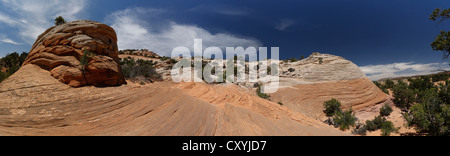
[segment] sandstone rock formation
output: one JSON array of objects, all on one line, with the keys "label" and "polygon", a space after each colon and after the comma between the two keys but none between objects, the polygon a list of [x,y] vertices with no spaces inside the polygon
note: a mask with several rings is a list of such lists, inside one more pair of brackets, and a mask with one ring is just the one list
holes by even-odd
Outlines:
[{"label": "sandstone rock formation", "polygon": [[158,82],[148,86],[123,85],[118,87],[110,87],[100,88],[91,86],[78,88],[73,88],[62,83],[50,76],[49,71],[44,70],[33,64],[29,64],[22,67],[18,72],[0,84],[0,131],[0,135],[132,135],[181,136],[235,136],[248,135],[252,136],[267,135],[271,136],[286,135],[349,135],[336,129],[272,102],[259,98],[251,91],[234,85],[224,86],[213,86],[201,83],[184,83],[176,84],[172,82]]},{"label": "sandstone rock formation", "polygon": [[[132,135],[181,136],[254,136],[267,135],[272,136],[285,135],[349,135],[319,121],[322,114],[322,103],[334,97],[342,102],[344,108],[362,109],[384,101],[387,95],[383,93],[351,62],[340,57],[317,53],[302,61],[281,65],[281,89],[273,94],[270,101],[258,97],[253,90],[232,84],[210,85],[203,83],[174,83],[170,81],[159,82],[144,86],[130,84],[116,87],[79,87],[89,85],[101,86],[108,85],[120,85],[125,83],[119,65],[116,34],[112,28],[101,23],[89,21],[77,21],[50,28],[39,36],[24,64],[19,71],[0,84],[0,131],[0,135]],[[80,62],[81,58],[84,53],[83,48],[96,54],[88,62],[84,76]],[[275,102],[281,102],[285,105],[281,106]],[[163,72],[168,70],[164,67]]]},{"label": "sandstone rock formation", "polygon": [[[38,37],[31,50],[28,57],[22,66],[30,64],[37,65],[42,68],[49,71],[53,77],[66,84],[73,87],[79,87],[88,85],[101,86],[117,86],[126,83],[121,70],[118,56],[117,37],[115,31],[107,25],[92,21],[82,20],[75,21],[57,26],[51,27]],[[84,53],[85,49],[95,54],[89,61],[85,68],[83,72],[80,61]]]},{"label": "sandstone rock formation", "polygon": [[306,59],[297,62],[291,63],[285,63],[281,65],[281,71],[280,75],[285,77],[296,78],[311,82],[320,82],[342,80],[350,80],[362,78],[366,77],[364,73],[359,69],[359,67],[350,61],[338,56],[326,54],[314,53]]},{"label": "sandstone rock formation", "polygon": [[281,64],[281,70],[280,87],[279,91],[271,95],[271,99],[276,102],[281,102],[286,106],[307,116],[320,120],[324,118],[323,107],[323,102],[334,98],[341,101],[343,109],[353,108],[353,110],[357,110],[376,105],[384,102],[389,99],[388,95],[384,93],[369,79],[365,75],[354,63],[341,57],[327,54],[314,53],[309,57],[300,61],[292,63],[285,63]]}]

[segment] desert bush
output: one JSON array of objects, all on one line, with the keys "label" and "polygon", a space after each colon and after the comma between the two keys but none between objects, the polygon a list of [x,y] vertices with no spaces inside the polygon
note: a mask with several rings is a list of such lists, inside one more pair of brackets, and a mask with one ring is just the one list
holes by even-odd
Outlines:
[{"label": "desert bush", "polygon": [[333,98],[333,99],[330,100],[323,103],[324,108],[323,112],[325,113],[327,117],[329,117],[333,116],[336,112],[340,112],[342,111],[340,107],[341,107],[341,103],[337,100]]},{"label": "desert bush", "polygon": [[261,92],[261,89],[262,85],[259,85],[256,91],[257,95],[262,98],[265,99],[269,99],[270,97],[270,95],[266,94]]},{"label": "desert bush", "polygon": [[385,118],[380,115],[380,116],[375,117],[373,120],[367,120],[364,126],[366,130],[371,131],[375,131],[381,129],[382,135],[383,136],[388,136],[393,132],[398,133],[398,129],[400,128],[395,128],[392,122],[391,121],[387,121]]},{"label": "desert bush", "polygon": [[389,79],[385,81],[385,86],[384,84],[385,88],[390,89],[394,87],[395,85],[393,81]]},{"label": "desert bush", "polygon": [[282,102],[278,102],[279,105],[283,105],[283,103]]},{"label": "desert bush", "polygon": [[409,89],[413,90],[424,91],[428,89],[429,88],[433,88],[433,84],[429,76],[422,76],[422,77],[414,79],[408,79],[409,83],[410,81],[409,88]]},{"label": "desert bush", "polygon": [[84,49],[84,51],[82,57],[80,59],[81,71],[82,69],[83,73],[86,71],[85,69],[89,62],[95,55],[94,53],[89,51],[90,50]]},{"label": "desert bush", "polygon": [[319,58],[319,64],[323,64],[323,58]]},{"label": "desert bush", "polygon": [[394,99],[393,100],[396,106],[400,108],[405,111],[406,110],[415,102],[415,97],[416,95],[414,91],[408,88],[407,84],[405,83],[400,83],[396,85],[395,86],[393,89]]},{"label": "desert bush", "polygon": [[4,57],[0,59],[0,69],[2,69],[2,67],[6,68],[6,72],[1,72],[0,70],[0,82],[1,82],[18,71],[27,57],[28,55],[28,53],[24,52],[20,54],[16,52],[15,52],[8,54]]},{"label": "desert bush", "polygon": [[382,88],[382,84],[376,81],[373,81],[373,82],[377,87],[381,89]]},{"label": "desert bush", "polygon": [[0,82],[4,81],[8,76],[7,74],[1,71],[0,72]]},{"label": "desert bush", "polygon": [[358,123],[357,122],[355,129],[352,130],[352,134],[355,135],[360,135],[365,136],[367,133],[367,128],[364,124]]},{"label": "desert bush", "polygon": [[393,111],[391,106],[386,103],[381,109],[380,107],[380,116],[385,117],[389,116]]},{"label": "desert bush", "polygon": [[27,57],[28,55],[28,53],[24,52],[20,54],[16,52],[15,52],[7,54],[5,57],[4,57],[0,59],[0,66],[8,68],[15,66],[21,66]]},{"label": "desert bush", "polygon": [[292,62],[296,62],[299,61],[295,58],[290,58],[289,61]]},{"label": "desert bush", "polygon": [[443,73],[435,74],[431,76],[432,80],[432,82],[445,81],[447,81],[450,77],[450,73],[444,72],[446,73]]},{"label": "desert bush", "polygon": [[439,94],[433,89],[428,89],[423,97],[422,102],[412,106],[409,112],[404,114],[404,118],[405,118],[409,127],[413,127],[419,132],[427,133],[430,135],[436,136],[449,135],[450,122],[450,108],[449,104],[445,104],[439,97]]},{"label": "desert bush", "polygon": [[390,93],[388,89],[384,88],[382,90],[383,93],[390,95]]},{"label": "desert bush", "polygon": [[366,129],[369,131],[375,131],[380,129],[382,124],[382,123],[386,121],[386,119],[380,116],[375,117],[373,120],[367,120],[365,124]]},{"label": "desert bush", "polygon": [[438,93],[439,99],[441,99],[442,103],[445,104],[450,104],[450,90],[449,88],[450,82],[445,83],[448,85],[440,85],[440,87]]},{"label": "desert bush", "polygon": [[390,134],[394,132],[394,133],[398,133],[399,128],[394,127],[394,124],[390,121],[385,121],[381,123],[381,130],[382,134],[380,135],[385,136],[390,136]]},{"label": "desert bush", "polygon": [[125,78],[128,79],[132,80],[141,77],[147,81],[161,80],[161,76],[155,71],[154,67],[154,62],[152,61],[140,60],[142,59],[135,60],[132,58],[130,59],[126,58],[121,60],[121,67]]},{"label": "desert bush", "polygon": [[341,111],[336,112],[334,115],[332,120],[333,120],[335,127],[339,127],[340,130],[344,131],[349,129],[352,127],[354,127],[357,120],[356,116],[355,118],[355,114],[352,110],[352,108],[351,108],[348,110],[343,112]]}]

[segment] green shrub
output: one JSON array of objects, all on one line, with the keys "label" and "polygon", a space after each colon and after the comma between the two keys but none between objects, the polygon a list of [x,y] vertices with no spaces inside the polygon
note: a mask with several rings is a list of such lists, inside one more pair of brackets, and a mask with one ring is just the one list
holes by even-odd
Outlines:
[{"label": "green shrub", "polygon": [[444,72],[446,73],[441,73],[433,75],[432,76],[432,82],[445,81],[447,81],[450,77],[450,73]]},{"label": "green shrub", "polygon": [[256,91],[257,95],[262,98],[265,99],[269,99],[270,97],[270,95],[266,94],[261,92],[261,89],[262,85],[259,85]]},{"label": "green shrub", "polygon": [[389,116],[393,111],[391,106],[386,103],[381,109],[380,107],[380,116],[385,117]]},{"label": "green shrub", "polygon": [[399,128],[395,128],[393,123],[390,121],[384,121],[383,123],[382,121],[381,128],[382,136],[390,136],[390,135],[392,132],[397,133],[398,133]]},{"label": "green shrub", "polygon": [[305,56],[301,56],[299,60],[301,60],[305,59]]},{"label": "green shrub", "polygon": [[[19,53],[15,52],[8,54],[4,57],[0,59],[0,82],[1,82],[6,79],[10,76],[17,72],[24,62],[28,55],[28,53],[24,52],[19,55]],[[4,72],[1,72],[2,67],[6,68],[8,69]]]},{"label": "green shrub", "polygon": [[380,115],[380,116],[375,117],[373,120],[367,120],[364,126],[366,130],[371,131],[375,131],[381,129],[382,135],[383,136],[388,136],[393,132],[398,133],[398,129],[400,128],[395,128],[392,122],[391,121],[387,121],[385,118]]},{"label": "green shrub", "polygon": [[386,94],[390,95],[390,93],[388,89],[384,88],[383,87],[382,92],[384,92]]},{"label": "green shrub", "polygon": [[445,85],[440,85],[440,88],[438,94],[439,98],[439,100],[440,98],[443,103],[444,104],[450,104],[450,87],[449,89],[450,82],[445,83],[448,85]]},{"label": "green shrub", "polygon": [[357,120],[356,116],[355,118],[355,113],[353,112],[351,108],[348,110],[343,112],[341,111],[336,112],[332,119],[335,125],[335,127],[339,127],[340,130],[344,131],[349,129],[352,127],[354,127]]},{"label": "green shrub", "polygon": [[357,127],[356,125],[355,129],[352,130],[352,134],[355,135],[360,135],[365,136],[367,133],[367,127],[365,125],[361,124],[357,124]]},{"label": "green shrub", "polygon": [[336,112],[340,112],[342,111],[340,107],[341,107],[341,103],[337,100],[333,98],[333,99],[330,100],[323,103],[324,108],[323,112],[325,113],[327,117],[329,117],[333,116]]},{"label": "green shrub", "polygon": [[429,88],[433,88],[433,84],[434,85],[431,81],[430,77],[428,76],[422,76],[422,77],[414,79],[408,79],[409,83],[410,81],[409,88],[409,89],[413,90],[424,91],[428,89]]},{"label": "green shrub", "polygon": [[61,16],[60,16],[56,18],[55,19],[55,24],[56,26],[66,23],[65,19]]},{"label": "green shrub", "polygon": [[278,102],[279,105],[283,105],[283,103],[282,102]]},{"label": "green shrub", "polygon": [[394,99],[393,100],[395,105],[405,111],[406,110],[415,102],[415,96],[416,96],[414,91],[408,88],[409,87],[405,84],[407,83],[400,83],[396,85],[395,86],[393,89]]},{"label": "green shrub", "polygon": [[391,80],[389,79],[385,81],[385,88],[390,89],[394,87],[394,82]]},{"label": "green shrub", "polygon": [[157,73],[153,66],[155,65],[153,61],[148,61],[140,59],[137,60],[125,58],[121,60],[121,67],[125,78],[128,79],[132,80],[141,77],[149,81],[157,80],[161,80],[161,76]]},{"label": "green shrub", "polygon": [[0,73],[0,82],[4,81],[7,77],[8,79],[8,75],[7,74],[2,72],[1,70]]},{"label": "green shrub", "polygon": [[319,58],[319,64],[323,64],[323,58]]},{"label": "green shrub", "polygon": [[380,116],[375,117],[373,120],[367,120],[365,124],[366,129],[369,131],[375,131],[380,129],[382,124],[382,123],[386,121],[386,119]]},{"label": "green shrub", "polygon": [[291,62],[295,62],[299,61],[295,58],[292,58],[288,60]]},{"label": "green shrub", "polygon": [[83,73],[86,71],[85,69],[89,62],[92,58],[93,56],[94,58],[95,54],[86,49],[84,49],[84,52],[81,58],[80,59],[81,71],[82,69]]},{"label": "green shrub", "polygon": [[381,83],[377,82],[378,81],[373,81],[373,82],[377,87],[381,89],[382,88],[383,88]]},{"label": "green shrub", "polygon": [[428,89],[423,97],[422,102],[424,103],[419,103],[412,106],[409,112],[404,114],[404,118],[406,119],[408,126],[413,127],[419,132],[427,133],[430,135],[436,136],[449,135],[449,130],[450,126],[449,122],[450,116],[450,108],[449,104],[445,104],[439,97],[439,95],[435,89]]}]

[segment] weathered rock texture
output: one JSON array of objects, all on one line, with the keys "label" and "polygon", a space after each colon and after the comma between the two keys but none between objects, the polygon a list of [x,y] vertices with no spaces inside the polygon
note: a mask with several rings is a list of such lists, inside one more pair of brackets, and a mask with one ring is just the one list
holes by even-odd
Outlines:
[{"label": "weathered rock texture", "polygon": [[338,56],[326,54],[314,53],[306,59],[293,63],[281,64],[282,71],[281,76],[303,79],[303,80],[313,82],[333,81],[340,80],[350,80],[362,78],[366,77],[364,73],[360,70],[358,66],[350,61]]},{"label": "weathered rock texture", "polygon": [[280,101],[286,106],[307,116],[317,119],[323,119],[325,116],[323,112],[323,102],[330,100],[334,98],[342,102],[342,109],[348,109],[351,107],[355,110],[363,109],[384,102],[389,99],[389,96],[381,91],[354,63],[341,57],[327,54],[314,53],[309,57],[300,61],[292,63],[282,63],[281,68],[280,88],[277,93],[271,94],[271,99],[276,102]]},{"label": "weathered rock texture", "polygon": [[282,135],[348,135],[320,122],[309,118],[299,113],[277,104],[257,97],[253,92],[234,85],[224,86],[213,86],[200,83],[184,83],[176,84],[172,82],[158,82],[148,86],[123,85],[118,87],[89,87],[74,88],[63,84],[51,77],[48,71],[44,70],[33,64],[29,64],[22,67],[18,72],[0,84],[0,126],[0,135],[136,135],[178,136],[212,136],[216,135],[223,136],[252,136],[267,135],[271,136]]},{"label": "weathered rock texture", "polygon": [[[47,30],[38,37],[31,50],[28,57],[22,66],[30,64],[37,65],[46,70],[50,71],[51,76],[68,85],[74,87],[79,87],[88,85],[101,86],[117,86],[126,83],[121,70],[118,54],[117,37],[114,29],[104,24],[92,21],[80,20],[52,27]],[[85,67],[84,73],[80,61],[84,53],[84,49],[88,50],[96,55],[89,59],[89,63]]]}]

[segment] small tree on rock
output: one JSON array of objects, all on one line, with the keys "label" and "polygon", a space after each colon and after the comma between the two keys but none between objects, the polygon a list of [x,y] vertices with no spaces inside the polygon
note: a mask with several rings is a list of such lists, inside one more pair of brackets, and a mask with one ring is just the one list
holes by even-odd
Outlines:
[{"label": "small tree on rock", "polygon": [[63,17],[62,16],[58,16],[60,17],[55,18],[55,25],[57,26],[62,24],[67,23]]}]

